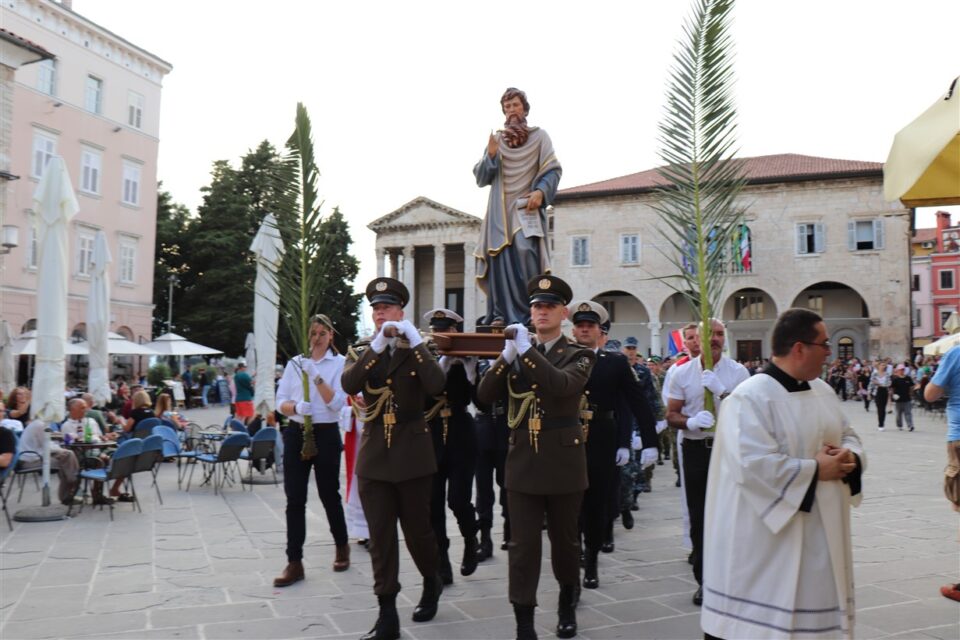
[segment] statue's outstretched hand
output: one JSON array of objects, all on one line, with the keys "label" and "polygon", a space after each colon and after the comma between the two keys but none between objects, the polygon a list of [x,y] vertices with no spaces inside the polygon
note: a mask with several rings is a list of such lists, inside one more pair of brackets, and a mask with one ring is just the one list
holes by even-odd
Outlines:
[{"label": "statue's outstretched hand", "polygon": [[488,141],[487,148],[487,152],[490,158],[495,158],[497,153],[499,150],[499,137],[497,133],[493,131],[491,131]]},{"label": "statue's outstretched hand", "polygon": [[528,212],[534,212],[539,210],[543,203],[543,193],[539,190],[534,190],[523,197],[527,198],[527,203],[526,208]]}]

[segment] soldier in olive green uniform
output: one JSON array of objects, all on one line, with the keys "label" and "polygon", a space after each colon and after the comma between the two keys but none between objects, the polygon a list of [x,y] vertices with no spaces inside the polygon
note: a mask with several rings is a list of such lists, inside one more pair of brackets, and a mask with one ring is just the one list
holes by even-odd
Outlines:
[{"label": "soldier in olive green uniform", "polygon": [[403,318],[403,308],[410,297],[403,283],[390,278],[377,278],[368,285],[366,295],[372,307],[377,334],[367,345],[357,345],[350,350],[341,380],[343,389],[349,394],[363,393],[364,407],[358,417],[366,424],[361,438],[356,469],[359,493],[370,531],[369,548],[380,611],[375,627],[361,640],[391,640],[400,637],[396,598],[401,586],[398,580],[399,556],[397,520],[403,529],[407,547],[424,580],[422,596],[413,613],[413,621],[431,620],[435,616],[442,585],[438,572],[438,546],[430,521],[430,498],[432,477],[437,469],[430,430],[425,421],[423,409],[426,396],[442,393],[445,380],[443,370],[427,349],[415,327]]},{"label": "soldier in olive green uniform", "polygon": [[503,400],[508,406],[509,445],[505,478],[511,522],[511,540],[509,546],[509,597],[514,606],[518,639],[536,638],[533,621],[541,562],[542,525],[545,513],[554,574],[560,584],[557,635],[562,638],[574,637],[577,628],[575,610],[579,595],[579,561],[578,518],[587,481],[586,457],[580,418],[580,400],[596,357],[594,352],[568,340],[559,330],[573,293],[568,285],[555,276],[539,275],[527,284],[531,307],[531,320],[536,332],[535,345],[524,325],[511,325],[517,336],[507,340],[504,350],[480,382],[477,394],[480,401],[488,404]]}]

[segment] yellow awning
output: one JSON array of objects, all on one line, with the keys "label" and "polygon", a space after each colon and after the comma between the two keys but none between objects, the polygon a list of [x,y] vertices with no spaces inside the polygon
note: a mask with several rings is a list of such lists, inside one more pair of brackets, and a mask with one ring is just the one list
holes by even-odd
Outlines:
[{"label": "yellow awning", "polygon": [[896,135],[884,168],[884,196],[889,201],[900,199],[905,206],[914,207],[960,204],[960,99],[959,77],[954,80],[946,94]]}]

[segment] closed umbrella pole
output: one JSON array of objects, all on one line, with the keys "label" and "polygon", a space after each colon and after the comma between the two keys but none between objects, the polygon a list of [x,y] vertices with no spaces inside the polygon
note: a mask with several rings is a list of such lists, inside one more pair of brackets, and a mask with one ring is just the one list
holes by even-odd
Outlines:
[{"label": "closed umbrella pole", "polygon": [[107,272],[111,259],[105,233],[101,230],[96,233],[91,263],[92,272],[86,317],[88,347],[89,353],[88,390],[94,397],[95,405],[100,406],[105,405],[111,398],[109,379],[110,364],[108,346],[110,294],[109,278]]},{"label": "closed umbrella pole", "polygon": [[5,320],[0,320],[0,391],[7,393],[16,386],[16,374],[15,367],[13,337],[10,330],[9,323]]},{"label": "closed umbrella pole", "polygon": [[256,355],[254,410],[264,416],[275,410],[275,394],[274,375],[276,360],[279,313],[279,294],[276,277],[277,271],[283,258],[284,248],[275,217],[267,213],[250,247],[257,260],[257,269],[255,283],[254,314],[254,330]]}]

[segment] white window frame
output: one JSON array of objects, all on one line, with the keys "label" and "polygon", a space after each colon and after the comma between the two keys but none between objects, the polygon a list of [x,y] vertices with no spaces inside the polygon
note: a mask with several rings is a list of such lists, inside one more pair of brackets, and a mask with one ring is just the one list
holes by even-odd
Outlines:
[{"label": "white window frame", "polygon": [[138,129],[142,129],[143,114],[145,103],[145,99],[143,95],[132,90],[128,92],[128,103],[127,124],[132,127]]},{"label": "white window frame", "polygon": [[142,167],[140,164],[128,161],[123,161],[123,176],[121,186],[121,201],[125,204],[138,207],[140,206],[140,193],[141,187]]},{"label": "white window frame", "polygon": [[[805,222],[796,224],[795,243],[795,251],[797,255],[813,255],[825,252],[826,247],[825,238],[825,229],[823,223],[819,222]],[[808,239],[811,233],[813,234],[813,251],[809,250],[809,243]]]},{"label": "white window frame", "polygon": [[[944,290],[952,290],[956,288],[956,276],[955,269],[949,268],[945,269],[938,270],[938,275],[939,289]],[[950,282],[948,287],[944,285],[944,275],[949,275]]]},{"label": "white window frame", "polygon": [[52,96],[56,96],[56,64],[54,59],[46,59],[41,61],[38,65],[37,86],[37,90],[45,94]]},{"label": "white window frame", "polygon": [[620,236],[620,265],[636,265],[640,264],[640,237],[639,233],[622,233]]},{"label": "white window frame", "polygon": [[57,139],[54,135],[34,129],[33,140],[33,148],[31,160],[31,176],[36,179],[42,178],[45,168],[56,152]]},{"label": "white window frame", "polygon": [[92,270],[92,256],[94,251],[96,230],[90,227],[78,226],[77,231],[76,275],[85,278],[89,278]]},{"label": "white window frame", "polygon": [[85,146],[81,148],[81,165],[79,186],[81,191],[91,194],[99,195],[100,191],[102,171],[102,155],[100,151]]},{"label": "white window frame", "polygon": [[119,258],[117,264],[118,273],[117,274],[119,284],[131,285],[135,283],[136,273],[136,257],[138,246],[138,240],[132,236],[121,235],[119,239]]},{"label": "white window frame", "polygon": [[35,218],[31,214],[29,226],[29,242],[26,253],[27,267],[28,270],[36,270],[38,266],[38,255],[39,245],[38,232]]},{"label": "white window frame", "polygon": [[[847,225],[848,235],[847,243],[849,251],[875,251],[884,249],[884,230],[882,218],[858,218],[849,220]],[[861,241],[858,238],[858,224],[872,224],[872,247],[857,248]]]},{"label": "white window frame", "polygon": [[913,311],[913,322],[912,326],[916,328],[922,326],[922,308],[914,306]]},{"label": "white window frame", "polygon": [[[576,267],[590,267],[590,236],[586,235],[576,235],[571,237],[571,266]],[[577,245],[582,242],[582,250],[583,255],[579,256],[579,261]]]},{"label": "white window frame", "polygon": [[104,83],[102,79],[92,74],[87,74],[85,82],[84,103],[85,109],[89,112],[97,114],[102,114],[103,102]]}]

